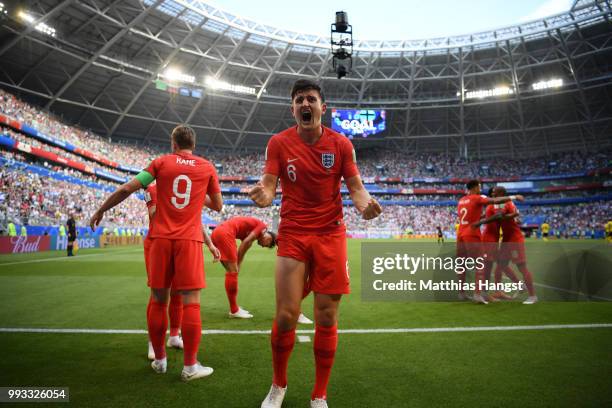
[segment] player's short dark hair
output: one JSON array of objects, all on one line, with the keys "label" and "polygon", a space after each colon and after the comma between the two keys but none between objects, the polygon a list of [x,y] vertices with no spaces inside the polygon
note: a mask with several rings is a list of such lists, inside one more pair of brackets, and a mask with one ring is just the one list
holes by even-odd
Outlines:
[{"label": "player's short dark hair", "polygon": [[322,102],[325,102],[325,97],[323,92],[320,86],[317,82],[307,79],[298,79],[294,84],[291,91],[291,96],[292,102],[295,97],[297,93],[304,91],[311,90],[316,90],[319,94]]},{"label": "player's short dark hair", "polygon": [[489,197],[493,197],[495,191],[495,187],[490,187],[487,192],[487,196]]},{"label": "player's short dark hair", "polygon": [[272,231],[269,231],[268,229],[267,233],[269,233],[272,239],[270,246],[270,248],[272,248],[276,246],[277,242],[277,234]]},{"label": "player's short dark hair", "polygon": [[468,181],[468,183],[466,183],[466,187],[469,191],[470,190],[480,184],[480,181],[476,179],[471,179],[473,180]]},{"label": "player's short dark hair", "polygon": [[171,138],[180,149],[192,149],[195,147],[196,137],[195,131],[191,127],[183,125],[179,125],[174,128],[171,135]]},{"label": "player's short dark hair", "polygon": [[506,188],[502,186],[497,186],[496,189],[497,193],[501,196],[506,196],[507,192]]}]

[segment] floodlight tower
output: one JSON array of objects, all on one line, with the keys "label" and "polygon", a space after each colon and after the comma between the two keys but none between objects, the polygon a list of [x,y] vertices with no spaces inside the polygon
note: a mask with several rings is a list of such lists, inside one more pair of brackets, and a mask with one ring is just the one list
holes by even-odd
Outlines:
[{"label": "floodlight tower", "polygon": [[331,24],[331,49],[333,57],[332,64],[333,69],[336,74],[339,80],[351,72],[352,65],[353,42],[352,33],[352,27],[348,22],[348,14],[343,11],[340,11],[336,13],[336,22]]}]

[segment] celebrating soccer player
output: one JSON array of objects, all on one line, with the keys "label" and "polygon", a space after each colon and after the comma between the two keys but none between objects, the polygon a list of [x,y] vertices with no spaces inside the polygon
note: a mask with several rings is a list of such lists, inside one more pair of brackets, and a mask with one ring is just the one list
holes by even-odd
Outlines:
[{"label": "celebrating soccer player", "polygon": [[[527,268],[527,264],[524,244],[525,240],[521,230],[518,220],[519,211],[512,201],[507,201],[501,210],[502,217],[500,222],[503,236],[500,248],[498,264],[497,269],[503,269],[507,268],[511,260],[517,267],[523,276],[529,295],[523,304],[535,304],[538,300],[535,291],[532,274]],[[507,190],[503,187],[498,185],[495,189],[495,197],[505,196]]]},{"label": "celebrating soccer player", "polygon": [[278,248],[275,278],[276,290],[276,313],[271,336],[273,368],[273,383],[261,407],[280,407],[286,393],[288,360],[295,342],[295,327],[299,315],[306,275],[314,295],[315,323],[314,350],[316,370],[314,388],[311,395],[311,407],[326,407],[327,387],[337,345],[337,314],[341,296],[349,293],[349,275],[346,238],[340,189],[343,177],[355,206],[365,220],[376,218],[382,211],[381,205],[364,189],[357,167],[353,146],[347,138],[321,125],[321,118],[326,110],[324,96],[318,84],[309,80],[297,80],[291,92],[291,111],[298,125],[273,136],[267,144],[264,174],[261,181],[248,192],[252,200],[261,208],[271,205],[275,196],[277,183],[280,178],[282,192],[281,219],[278,235]]},{"label": "celebrating soccer player", "polygon": [[[179,335],[183,312],[182,296],[180,291],[171,290],[168,312],[170,329],[170,335],[167,342],[167,347],[173,347],[179,349],[183,349],[183,342]],[[156,184],[152,182],[145,190],[144,197],[148,212],[149,220],[149,233],[151,230],[151,224],[153,221],[156,210],[157,198],[157,191]],[[144,240],[144,247],[145,267],[147,271],[147,277],[149,277],[149,270],[150,264],[155,262],[154,258],[149,260],[151,240],[148,232]],[[215,247],[206,231],[206,227],[203,227],[204,241],[216,262],[219,258],[219,250]],[[151,340],[148,343],[148,357],[151,361],[155,359],[155,354]],[[151,306],[153,300],[150,296],[147,312]],[[148,286],[150,286],[150,282],[148,278]]]},{"label": "celebrating soccer player", "polygon": [[[465,185],[469,193],[461,198],[458,203],[458,210],[459,226],[457,240],[457,256],[476,258],[482,256],[482,243],[481,230],[475,225],[479,222],[484,206],[491,204],[499,204],[507,202],[513,199],[523,201],[523,196],[519,195],[508,197],[499,197],[491,198],[481,195],[481,183],[477,180],[471,180]],[[478,303],[488,304],[480,292],[479,283],[483,281],[483,269],[476,269],[476,288],[473,300]],[[465,282],[466,277],[466,273],[459,274],[459,280],[462,286]],[[460,299],[469,299],[462,287],[459,294]]]},{"label": "celebrating soccer player", "polygon": [[[494,263],[497,262],[500,236],[500,220],[496,216],[499,212],[498,205],[490,204],[485,208],[485,220],[493,220],[489,222],[480,221],[485,225],[482,235],[483,254],[485,255],[483,277],[486,282],[490,282],[490,278]],[[501,291],[496,291],[484,298],[487,300],[493,301],[504,300],[509,300],[513,298]],[[505,268],[504,271],[509,278],[514,282],[518,282],[518,279],[510,268]],[[501,268],[495,269],[495,284],[501,283]],[[488,197],[495,197],[495,189],[491,188],[488,193]],[[481,225],[478,222],[476,226]]]},{"label": "celebrating soccer player", "polygon": [[182,292],[183,314],[181,329],[184,346],[184,367],[181,374],[183,380],[188,381],[213,374],[212,368],[202,366],[196,359],[201,336],[200,291],[205,285],[202,245],[203,238],[201,213],[204,206],[217,211],[222,210],[222,196],[215,167],[208,161],[192,154],[195,144],[195,132],[187,126],[177,126],[171,133],[172,153],[153,160],[150,165],[132,180],[124,184],[108,197],[90,219],[90,225],[93,230],[98,226],[106,212],[123,201],[136,191],[147,186],[156,180],[158,197],[154,221],[149,232],[151,257],[156,256],[147,269],[152,298],[147,313],[149,337],[155,351],[155,359],[151,365],[155,372],[166,373],[167,361],[164,341],[168,322],[166,311],[171,287]]}]

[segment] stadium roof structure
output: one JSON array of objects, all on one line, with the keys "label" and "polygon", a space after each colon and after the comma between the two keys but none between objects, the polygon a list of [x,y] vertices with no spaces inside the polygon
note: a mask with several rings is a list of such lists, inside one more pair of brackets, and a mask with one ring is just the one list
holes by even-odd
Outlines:
[{"label": "stadium roof structure", "polygon": [[[399,150],[483,156],[491,155],[522,156],[558,151],[599,149],[612,144],[612,9],[610,1],[576,1],[568,12],[496,30],[453,37],[398,41],[355,41],[352,74],[339,81],[331,69],[330,38],[278,29],[227,13],[199,0],[41,0],[29,2],[27,13],[33,17],[25,22],[22,10],[12,10],[9,3],[0,30],[0,86],[61,116],[64,120],[108,137],[147,143],[166,143],[170,129],[177,123],[188,123],[196,129],[200,142],[215,150],[236,152],[262,150],[271,135],[294,124],[289,109],[289,89],[297,78],[310,78],[322,82],[329,107],[356,109],[386,109],[387,130],[381,135],[353,141],[357,147],[382,146]],[[39,29],[41,22],[55,30],[54,35]]]}]

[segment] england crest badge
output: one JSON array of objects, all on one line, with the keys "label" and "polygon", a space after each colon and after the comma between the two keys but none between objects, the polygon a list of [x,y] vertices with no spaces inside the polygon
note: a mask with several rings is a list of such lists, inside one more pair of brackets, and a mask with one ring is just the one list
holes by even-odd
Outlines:
[{"label": "england crest badge", "polygon": [[327,169],[329,169],[333,167],[335,160],[335,154],[333,153],[322,153],[321,157],[322,163],[323,166]]}]

